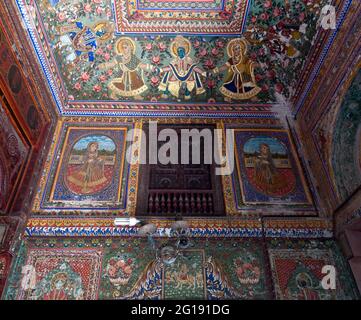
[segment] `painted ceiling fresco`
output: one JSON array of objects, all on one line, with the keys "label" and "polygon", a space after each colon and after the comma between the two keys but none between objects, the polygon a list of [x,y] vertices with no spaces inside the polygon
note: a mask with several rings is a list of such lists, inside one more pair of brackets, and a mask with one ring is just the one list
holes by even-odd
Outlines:
[{"label": "painted ceiling fresco", "polygon": [[165,103],[187,105],[198,103],[207,106],[214,104],[269,104],[292,97],[298,79],[319,27],[321,9],[329,0],[304,1],[256,0],[250,3],[246,0],[162,1],[143,0],[131,1],[89,0],[85,1],[49,0],[17,0],[19,8],[28,25],[37,53],[45,58],[42,63],[54,97],[60,110],[70,112],[81,111],[85,113],[131,108],[130,105],[156,104],[160,110]]}]

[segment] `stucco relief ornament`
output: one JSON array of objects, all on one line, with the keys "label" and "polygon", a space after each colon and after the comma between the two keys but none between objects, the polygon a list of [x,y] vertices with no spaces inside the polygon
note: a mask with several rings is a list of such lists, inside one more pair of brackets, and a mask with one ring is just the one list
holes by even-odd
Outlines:
[{"label": "stucco relief ornament", "polygon": [[227,52],[229,59],[225,64],[220,67],[216,67],[213,71],[215,74],[228,70],[223,84],[220,89],[220,92],[227,98],[231,100],[244,100],[249,99],[257,95],[261,90],[261,88],[257,86],[254,73],[255,63],[248,58],[247,55],[248,45],[246,40],[242,38],[237,38],[230,41],[227,46]]}]

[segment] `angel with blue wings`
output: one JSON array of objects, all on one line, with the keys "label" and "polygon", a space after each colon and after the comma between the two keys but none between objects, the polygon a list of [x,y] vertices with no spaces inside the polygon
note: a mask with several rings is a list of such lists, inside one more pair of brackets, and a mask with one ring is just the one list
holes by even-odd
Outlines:
[{"label": "angel with blue wings", "polygon": [[86,26],[81,22],[75,22],[74,24],[60,27],[60,41],[58,45],[61,48],[65,46],[67,47],[67,54],[66,61],[69,63],[73,63],[77,62],[82,55],[87,55],[89,62],[93,62],[95,58],[94,53],[99,43],[107,40],[111,38],[112,34],[112,26],[109,22],[105,21],[96,23],[93,27]]}]

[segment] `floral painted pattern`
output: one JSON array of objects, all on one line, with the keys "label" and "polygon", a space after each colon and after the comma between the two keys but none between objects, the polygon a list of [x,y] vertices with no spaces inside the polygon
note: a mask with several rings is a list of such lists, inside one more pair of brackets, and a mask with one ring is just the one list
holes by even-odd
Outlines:
[{"label": "floral painted pattern", "polygon": [[[204,76],[200,80],[205,90],[200,94],[194,89],[186,98],[163,94],[159,87],[162,77],[159,71],[170,64],[172,60],[171,44],[175,38],[171,36],[144,34],[130,37],[134,43],[134,61],[140,61],[148,66],[138,70],[138,77],[144,79],[144,86],[137,96],[114,96],[108,86],[115,78],[120,78],[125,71],[118,68],[101,68],[105,64],[118,59],[116,44],[120,37],[115,34],[114,18],[110,1],[89,0],[80,2],[61,2],[55,1],[53,6],[47,1],[38,0],[34,15],[38,9],[38,18],[42,19],[51,49],[70,102],[79,101],[86,103],[97,101],[110,101],[193,102],[236,102],[227,98],[219,91],[226,79],[226,72],[217,73],[213,72],[215,68],[223,65],[228,61],[227,44],[233,38],[218,36],[208,36],[196,35],[187,37],[190,44],[189,57],[200,70],[204,70]],[[246,26],[246,30],[242,36],[248,44],[247,58],[255,67],[255,85],[260,88],[258,94],[249,98],[247,102],[256,102],[271,103],[283,98],[292,98],[300,72],[304,64],[317,31],[321,15],[321,9],[328,0],[296,0],[291,2],[278,0],[255,0],[252,5]],[[128,68],[132,69],[131,63]]]}]

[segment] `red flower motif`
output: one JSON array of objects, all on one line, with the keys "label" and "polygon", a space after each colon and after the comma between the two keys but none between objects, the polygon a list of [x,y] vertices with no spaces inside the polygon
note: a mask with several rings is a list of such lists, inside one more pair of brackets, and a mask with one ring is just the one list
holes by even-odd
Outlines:
[{"label": "red flower motif", "polygon": [[165,51],[167,47],[166,46],[163,42],[160,42],[158,45],[159,50],[161,51]]},{"label": "red flower motif", "polygon": [[263,76],[259,74],[256,74],[255,77],[256,81],[258,82],[263,79]]},{"label": "red flower motif", "polygon": [[272,7],[272,1],[270,0],[266,0],[264,4],[265,9],[266,8],[268,8]]},{"label": "red flower motif", "polygon": [[93,89],[95,92],[100,92],[101,90],[101,86],[99,85],[95,85],[94,84]]},{"label": "red flower motif", "polygon": [[209,59],[205,61],[205,67],[209,69],[213,69],[215,66],[213,60]]},{"label": "red flower motif", "polygon": [[198,40],[196,40],[193,44],[194,47],[197,48],[200,46],[200,41]]},{"label": "red flower motif", "polygon": [[87,4],[84,5],[84,10],[86,13],[90,13],[92,9],[91,5],[87,3]]},{"label": "red flower motif", "polygon": [[61,22],[65,20],[66,18],[66,17],[65,13],[61,12],[58,14],[58,20]]},{"label": "red flower motif", "polygon": [[96,54],[101,55],[103,54],[103,49],[102,48],[98,48],[96,51]]},{"label": "red flower motif", "polygon": [[269,16],[267,13],[264,12],[260,14],[260,19],[266,21],[264,20],[268,20]]},{"label": "red flower motif", "polygon": [[152,49],[152,44],[151,43],[147,43],[145,46],[145,48],[147,51],[151,51]]},{"label": "red flower motif", "polygon": [[98,6],[96,9],[96,11],[97,15],[101,15],[103,11],[103,9],[102,8]]},{"label": "red flower motif", "polygon": [[154,64],[159,64],[160,62],[160,56],[153,56],[152,61]]},{"label": "red flower motif", "polygon": [[279,8],[277,6],[273,11],[273,16],[276,17],[280,16],[281,12]]},{"label": "red flower motif", "polygon": [[276,92],[281,93],[282,93],[284,88],[282,84],[281,83],[277,83],[275,86],[275,88]]},{"label": "red flower motif", "polygon": [[153,86],[157,86],[158,85],[160,80],[159,77],[155,76],[154,76],[152,77],[151,78],[151,83]]},{"label": "red flower motif", "polygon": [[211,51],[212,55],[217,56],[219,52],[217,48],[213,48]]},{"label": "red flower motif", "polygon": [[207,55],[208,51],[207,53],[207,50],[204,48],[200,50],[199,55],[203,57]]},{"label": "red flower motif", "polygon": [[275,78],[276,74],[274,70],[269,70],[266,72],[266,76],[270,79],[271,79]]},{"label": "red flower motif", "polygon": [[87,72],[83,72],[81,75],[82,82],[83,81],[85,82],[88,81],[90,77],[88,73]]}]

